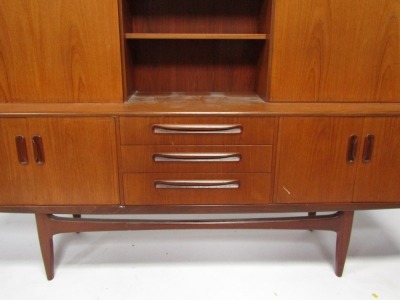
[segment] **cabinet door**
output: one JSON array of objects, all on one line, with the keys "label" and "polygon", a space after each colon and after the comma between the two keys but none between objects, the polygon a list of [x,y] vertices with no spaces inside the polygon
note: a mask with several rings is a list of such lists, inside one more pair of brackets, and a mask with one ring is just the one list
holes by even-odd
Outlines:
[{"label": "cabinet door", "polygon": [[[364,146],[364,155],[360,155],[359,163],[357,171],[357,177],[354,194],[354,202],[400,202],[400,140],[399,136],[400,128],[400,118],[366,118],[365,123],[363,136],[366,140]],[[366,141],[369,135],[370,141]],[[369,144],[370,150],[367,152]]]},{"label": "cabinet door", "polygon": [[[0,205],[90,205],[119,204],[119,198],[115,125],[113,118],[34,118],[30,119],[0,119],[0,132],[1,136],[0,151],[0,164],[1,168],[0,177]],[[21,165],[18,160],[15,136],[25,136],[28,161],[26,165]]]},{"label": "cabinet door", "polygon": [[1,0],[0,5],[0,102],[122,102],[121,67],[118,14],[118,1],[114,0]]},{"label": "cabinet door", "polygon": [[0,205],[20,204],[31,203],[35,201],[35,187],[33,170],[30,166],[32,162],[28,160],[30,156],[29,149],[31,148],[27,147],[27,155],[28,159],[25,164],[21,164],[17,154],[16,137],[20,136],[25,138],[26,143],[29,143],[29,138],[26,134],[28,125],[26,119],[0,119]]},{"label": "cabinet door", "polygon": [[362,132],[363,120],[355,118],[288,118],[280,118],[277,155],[275,197],[275,201],[279,203],[318,203],[351,202],[356,172],[356,163],[348,163],[349,138],[353,135],[360,137]]},{"label": "cabinet door", "polygon": [[400,15],[400,0],[336,0],[332,1],[324,0],[280,0],[275,2],[274,32],[271,83],[271,101],[327,102],[400,102],[400,33],[399,29]]}]

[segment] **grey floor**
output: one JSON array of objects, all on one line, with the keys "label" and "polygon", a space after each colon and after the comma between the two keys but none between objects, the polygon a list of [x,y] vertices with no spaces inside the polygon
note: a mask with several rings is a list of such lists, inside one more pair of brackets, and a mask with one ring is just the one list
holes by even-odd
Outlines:
[{"label": "grey floor", "polygon": [[356,212],[349,253],[343,278],[337,278],[333,272],[335,233],[325,232],[260,230],[164,231],[64,234],[55,237],[56,275],[54,281],[47,281],[43,269],[33,215],[0,214],[0,299],[175,299],[324,299],[400,299],[400,282],[398,274],[400,269],[400,210]]}]

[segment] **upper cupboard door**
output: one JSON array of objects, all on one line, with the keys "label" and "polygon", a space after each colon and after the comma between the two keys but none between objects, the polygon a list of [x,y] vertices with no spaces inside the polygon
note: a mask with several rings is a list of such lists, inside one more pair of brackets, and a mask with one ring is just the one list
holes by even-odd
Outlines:
[{"label": "upper cupboard door", "polygon": [[275,10],[273,40],[273,52],[271,82],[271,100],[283,102],[400,102],[400,0],[277,0],[275,4]]},{"label": "upper cupboard door", "polygon": [[0,102],[122,102],[122,88],[119,31],[118,18],[118,0],[13,0],[11,1],[0,1]]}]

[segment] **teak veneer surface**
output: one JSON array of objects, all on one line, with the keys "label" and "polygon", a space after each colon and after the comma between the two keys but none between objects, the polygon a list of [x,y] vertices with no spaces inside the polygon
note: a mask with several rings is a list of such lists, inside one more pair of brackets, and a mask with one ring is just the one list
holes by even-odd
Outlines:
[{"label": "teak veneer surface", "polygon": [[52,102],[122,102],[122,85],[119,32],[118,9],[118,2],[114,0],[13,0],[11,1],[0,1],[0,102],[35,102],[39,103]]},{"label": "teak veneer surface", "polygon": [[275,4],[274,19],[272,71],[271,76],[271,101],[310,102],[400,102],[400,33],[399,29],[400,15],[400,0],[337,0],[333,1],[321,0],[277,0]]}]

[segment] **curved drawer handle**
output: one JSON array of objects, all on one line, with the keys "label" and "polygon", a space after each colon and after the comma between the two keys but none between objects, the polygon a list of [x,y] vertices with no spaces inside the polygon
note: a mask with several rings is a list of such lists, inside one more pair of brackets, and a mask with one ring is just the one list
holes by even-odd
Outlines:
[{"label": "curved drawer handle", "polygon": [[237,153],[157,153],[153,155],[153,161],[156,162],[237,162],[241,161],[241,154]]},{"label": "curved drawer handle", "polygon": [[240,186],[240,180],[157,180],[153,182],[156,189],[213,189],[238,189]]},{"label": "curved drawer handle", "polygon": [[153,133],[158,134],[238,134],[242,133],[243,129],[242,125],[238,124],[225,125],[213,124],[192,125],[184,124],[154,124],[152,127]]}]

